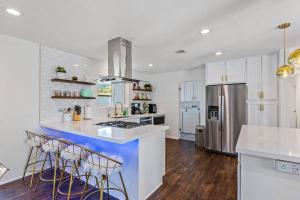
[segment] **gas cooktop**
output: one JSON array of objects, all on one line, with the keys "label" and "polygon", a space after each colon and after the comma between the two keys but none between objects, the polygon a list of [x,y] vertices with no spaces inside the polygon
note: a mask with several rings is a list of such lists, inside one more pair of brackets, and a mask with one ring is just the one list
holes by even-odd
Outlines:
[{"label": "gas cooktop", "polygon": [[129,129],[145,125],[147,124],[133,122],[119,121],[107,121],[109,122],[103,122],[95,124],[97,125],[110,127],[121,128]]}]

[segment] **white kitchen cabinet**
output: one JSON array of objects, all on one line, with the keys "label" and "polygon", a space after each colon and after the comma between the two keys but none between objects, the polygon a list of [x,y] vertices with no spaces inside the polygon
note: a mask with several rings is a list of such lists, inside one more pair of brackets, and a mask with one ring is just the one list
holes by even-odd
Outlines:
[{"label": "white kitchen cabinet", "polygon": [[194,101],[194,86],[193,81],[187,81],[185,82],[184,83],[184,92],[185,98],[184,96],[185,101]]},{"label": "white kitchen cabinet", "polygon": [[201,81],[185,81],[180,83],[180,100],[181,102],[185,102],[200,101],[202,92],[201,89]]},{"label": "white kitchen cabinet", "polygon": [[273,53],[267,55],[251,57],[247,57],[247,78],[248,96],[248,100],[278,100],[278,79],[276,76],[276,70],[278,66],[278,53]]},{"label": "white kitchen cabinet", "polygon": [[201,101],[202,89],[201,84],[202,86],[201,81],[195,81],[194,80],[193,85],[194,101]]},{"label": "white kitchen cabinet", "polygon": [[263,55],[262,58],[262,90],[264,94],[264,99],[273,100],[279,99],[278,98],[278,79],[276,76],[276,70],[278,67],[278,54],[276,53],[271,53],[273,54]]},{"label": "white kitchen cabinet", "polygon": [[220,62],[207,63],[206,66],[206,83],[207,85],[222,84],[224,80],[224,76],[226,73],[225,65],[225,61],[222,61]]},{"label": "white kitchen cabinet", "polygon": [[195,130],[196,126],[200,124],[200,113],[198,112],[182,112],[182,132],[185,133],[195,134]]},{"label": "white kitchen cabinet", "polygon": [[184,83],[186,82],[181,82],[180,85],[180,101],[183,102],[185,101],[185,94]]},{"label": "white kitchen cabinet", "polygon": [[247,60],[247,80],[248,96],[248,100],[259,100],[259,93],[261,90],[261,85],[262,77],[261,79],[262,63],[262,57],[260,56],[255,56],[253,57],[248,57]]},{"label": "white kitchen cabinet", "polygon": [[268,126],[277,127],[278,125],[278,106],[277,102],[271,102],[273,101],[267,102],[261,102],[257,101],[259,102],[248,102],[248,125],[259,126]]},{"label": "white kitchen cabinet", "polygon": [[235,59],[233,60],[229,60],[220,62],[208,63],[206,65],[206,85],[222,84],[237,83],[245,83],[246,81],[246,59]]},{"label": "white kitchen cabinet", "polygon": [[245,83],[246,81],[246,59],[242,58],[244,59],[238,59],[230,60],[226,61],[226,72],[225,79],[226,83]]}]

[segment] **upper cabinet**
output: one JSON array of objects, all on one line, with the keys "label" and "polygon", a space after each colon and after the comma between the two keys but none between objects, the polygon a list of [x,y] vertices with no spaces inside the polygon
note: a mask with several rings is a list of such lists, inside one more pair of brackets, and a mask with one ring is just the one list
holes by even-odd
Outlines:
[{"label": "upper cabinet", "polygon": [[234,60],[230,60],[226,61],[226,75],[225,79],[227,83],[245,83],[246,81],[246,59],[236,59]]},{"label": "upper cabinet", "polygon": [[222,84],[224,79],[224,76],[226,72],[225,65],[225,61],[221,61],[223,62],[218,62],[210,63],[206,64],[206,84],[209,85],[218,84]]},{"label": "upper cabinet", "polygon": [[206,64],[206,85],[222,84],[239,83],[245,83],[246,81],[246,59],[234,59],[236,60],[231,60],[219,62],[209,63]]},{"label": "upper cabinet", "polygon": [[201,95],[201,82],[199,81],[183,81],[185,82],[181,82],[180,87],[180,101],[184,102],[193,101],[200,101]]},{"label": "upper cabinet", "polygon": [[278,54],[276,53],[261,56],[249,57],[247,59],[247,76],[248,96],[248,100],[277,100],[278,91],[278,80],[275,73],[278,66]]}]

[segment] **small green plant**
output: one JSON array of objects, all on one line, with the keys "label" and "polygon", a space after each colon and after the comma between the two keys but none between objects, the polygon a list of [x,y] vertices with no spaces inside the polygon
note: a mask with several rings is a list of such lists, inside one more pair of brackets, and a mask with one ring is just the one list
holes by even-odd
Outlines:
[{"label": "small green plant", "polygon": [[145,84],[144,87],[145,90],[152,90],[152,85],[150,84]]},{"label": "small green plant", "polygon": [[66,71],[64,67],[60,66],[59,65],[56,69],[56,72],[59,73],[66,73]]}]

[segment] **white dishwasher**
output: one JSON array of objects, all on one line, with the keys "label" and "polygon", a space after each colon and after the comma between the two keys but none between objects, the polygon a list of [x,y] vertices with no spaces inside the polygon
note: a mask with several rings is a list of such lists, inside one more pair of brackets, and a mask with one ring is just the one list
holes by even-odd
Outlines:
[{"label": "white dishwasher", "polygon": [[195,134],[195,127],[198,125],[200,125],[200,112],[198,111],[184,111],[186,112],[182,112],[182,128],[181,132],[186,133]]}]

